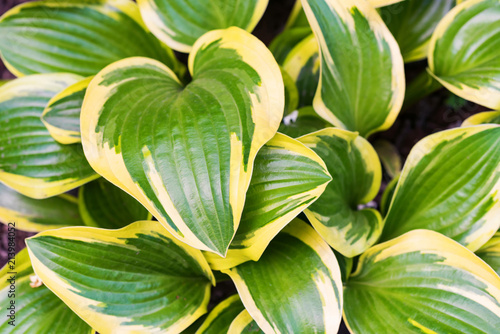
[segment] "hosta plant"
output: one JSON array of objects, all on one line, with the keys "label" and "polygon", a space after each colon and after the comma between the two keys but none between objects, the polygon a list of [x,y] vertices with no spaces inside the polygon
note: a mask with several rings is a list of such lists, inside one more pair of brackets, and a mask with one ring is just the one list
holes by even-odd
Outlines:
[{"label": "hosta plant", "polygon": [[[268,7],[268,0],[49,0],[23,3],[0,17],[0,52],[4,65],[18,78],[0,83],[0,220],[8,226],[9,260],[0,273],[1,333],[338,333],[342,321],[351,333],[499,333],[500,324],[500,0],[433,1],[297,0],[282,32],[267,46],[251,33]],[[462,125],[433,133],[417,142],[403,163],[393,144],[373,135],[391,128],[403,108],[442,86],[457,96],[489,109],[465,119]],[[429,66],[406,88],[405,63],[423,61]],[[14,257],[15,228],[37,234],[26,240],[27,247]]]}]

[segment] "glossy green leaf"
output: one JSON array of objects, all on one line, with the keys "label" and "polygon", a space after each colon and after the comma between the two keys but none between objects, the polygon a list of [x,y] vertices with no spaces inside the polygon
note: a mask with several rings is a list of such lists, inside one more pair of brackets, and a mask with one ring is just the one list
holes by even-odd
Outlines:
[{"label": "glossy green leaf", "polygon": [[287,56],[283,63],[283,68],[291,77],[295,81],[299,95],[299,107],[308,106],[312,105],[313,101],[318,85],[320,73],[320,59],[318,45],[314,35],[311,34],[293,48]]},{"label": "glossy green leaf", "polygon": [[321,236],[327,241],[330,246],[345,256],[352,257],[360,254],[376,242],[383,228],[382,219],[378,211],[370,208],[358,208],[358,206],[372,201],[380,188],[382,172],[380,162],[375,151],[368,141],[354,132],[336,128],[328,128],[299,138],[297,139],[316,152],[324,161],[333,179],[319,199],[304,211],[308,219]]},{"label": "glossy green leaf", "polygon": [[9,70],[17,76],[41,73],[68,72],[86,76],[94,75],[107,65],[121,59],[134,56],[144,56],[160,60],[176,71],[182,71],[172,51],[158,41],[145,27],[136,4],[129,0],[86,0],[82,1],[68,0],[49,0],[25,3],[10,10],[0,18],[0,51],[2,59]]},{"label": "glossy green leaf", "polygon": [[88,227],[76,228],[68,228],[43,232],[27,240],[27,244],[34,269],[47,287],[51,290],[82,318],[100,333],[166,332],[179,332],[186,328],[205,312],[210,296],[210,283],[214,280],[213,275],[201,252],[186,245],[169,235],[159,222],[141,221],[119,230],[106,230]]},{"label": "glossy green leaf", "polygon": [[[33,272],[29,259],[27,249],[24,249],[15,256],[15,264],[12,262],[7,263],[0,271],[1,286],[0,297],[0,303],[4,312],[0,322],[0,332],[3,334],[22,334],[26,333],[33,334],[68,333],[81,334],[88,334],[92,333],[92,329],[82,320],[54,294],[47,288],[43,285],[36,287],[29,286],[32,284],[31,279]],[[14,301],[15,316],[11,319],[10,314],[11,301]],[[16,267],[13,269],[9,268],[11,264]],[[9,281],[14,276],[15,276],[15,281]],[[10,283],[14,283],[12,289]]]},{"label": "glossy green leaf", "polygon": [[312,30],[308,27],[301,27],[288,29],[284,31],[275,38],[269,46],[270,51],[272,52],[278,64],[283,65],[284,61],[292,49],[303,40],[307,37],[312,34]]},{"label": "glossy green leaf", "polygon": [[476,255],[482,259],[500,276],[500,232],[497,232],[489,241],[478,250],[476,251]]},{"label": "glossy green leaf", "polygon": [[244,309],[243,303],[241,301],[238,295],[233,295],[220,303],[211,311],[206,319],[196,333],[197,334],[214,334],[227,333],[230,326],[233,321]]},{"label": "glossy green leaf", "polygon": [[78,204],[81,216],[86,226],[91,226],[105,228],[119,228],[124,227],[135,221],[152,219],[150,213],[135,199],[116,186],[101,178],[84,185],[79,189]]},{"label": "glossy green leaf", "polygon": [[159,62],[145,58],[131,58],[114,63],[98,74],[88,87],[82,110],[81,122],[83,147],[88,160],[98,173],[136,198],[176,237],[194,247],[224,255],[238,227],[256,155],[259,149],[275,135],[283,114],[284,104],[284,87],[280,70],[272,55],[262,42],[242,29],[234,28],[209,32],[198,40],[189,59],[189,68],[194,81],[183,87],[172,71]]},{"label": "glossy green leaf", "polygon": [[229,274],[235,285],[246,309],[262,330],[267,333],[337,333],[341,321],[342,299],[342,284],[340,270],[335,256],[330,248],[310,226],[299,220],[295,220],[286,227],[272,242],[258,262],[247,262],[229,270],[222,271]]},{"label": "glossy green leaf", "polygon": [[331,178],[324,163],[318,155],[298,141],[279,133],[274,138],[264,145],[256,157],[252,179],[246,197],[241,223],[229,248],[226,259],[210,252],[205,255],[212,268],[217,270],[228,269],[250,260],[258,261],[270,242],[289,222],[321,196]]},{"label": "glossy green leaf", "polygon": [[79,76],[68,74],[42,74],[16,79],[0,87],[0,126],[2,130],[0,134],[0,181],[24,195],[34,198],[47,198],[70,190],[98,177],[87,162],[80,145],[61,145],[52,138],[40,118],[47,103],[52,97],[65,88],[81,79]]},{"label": "glossy green leaf", "polygon": [[344,289],[344,319],[352,334],[406,333],[490,333],[497,333],[500,326],[500,277],[480,259],[471,252],[456,242],[434,231],[416,230],[370,249],[360,257],[357,271],[351,275]]},{"label": "glossy green leaf", "polygon": [[81,142],[80,125],[80,119],[81,109],[88,84],[89,84],[93,77],[88,77],[68,87],[59,93],[50,100],[45,108],[41,118],[53,138],[57,141],[63,144],[69,144]]},{"label": "glossy green leaf", "polygon": [[250,315],[247,310],[243,310],[234,320],[231,324],[228,330],[227,334],[254,334],[265,333],[258,326],[257,324]]},{"label": "glossy green leaf", "polygon": [[500,0],[471,0],[463,2],[455,7],[441,20],[432,37],[428,53],[429,69],[431,74],[444,86],[456,95],[470,101],[495,109],[500,109]]},{"label": "glossy green leaf", "polygon": [[243,1],[225,0],[138,0],[141,13],[147,26],[158,38],[174,49],[181,52],[190,52],[197,39],[211,30],[223,29],[235,26],[250,32],[254,29],[267,8],[268,0],[247,0]]},{"label": "glossy green leaf", "polygon": [[361,0],[303,0],[304,9],[320,47],[321,72],[319,85],[314,100],[314,108],[319,115],[335,126],[358,132],[365,137],[375,132],[387,129],[392,125],[401,108],[404,99],[405,83],[403,60],[398,45],[377,12],[368,2]]},{"label": "glossy green leaf", "polygon": [[69,195],[61,195],[45,199],[35,199],[25,196],[10,188],[0,183],[0,221],[5,224],[11,222],[15,222],[17,229],[31,232],[35,232],[69,226],[82,226],[85,224],[80,217],[78,209],[77,199]]},{"label": "glossy green leaf", "polygon": [[281,125],[280,126],[279,131],[291,137],[295,138],[332,126],[323,119],[319,117],[312,107],[303,107],[298,110],[292,112],[285,116]]},{"label": "glossy green leaf", "polygon": [[451,9],[455,6],[455,0],[406,0],[395,4],[381,8],[380,14],[387,26],[394,36],[400,48],[405,62],[411,62],[427,58],[427,51],[432,34],[439,22],[445,15]]},{"label": "glossy green leaf", "polygon": [[462,125],[463,127],[468,126],[484,124],[500,124],[500,111],[492,111],[488,112],[482,112],[469,117],[464,121]]},{"label": "glossy green leaf", "polygon": [[473,251],[477,249],[490,239],[500,226],[500,125],[482,125],[443,131],[429,136],[420,141],[410,152],[401,175],[386,218],[382,240],[388,240],[414,229],[427,229],[439,232],[459,242]]}]

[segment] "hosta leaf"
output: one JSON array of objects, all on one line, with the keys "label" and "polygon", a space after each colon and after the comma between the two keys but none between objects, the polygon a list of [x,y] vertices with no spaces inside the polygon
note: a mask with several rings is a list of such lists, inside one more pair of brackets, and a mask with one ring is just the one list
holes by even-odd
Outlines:
[{"label": "hosta leaf", "polygon": [[108,64],[124,58],[135,56],[143,56],[160,60],[177,71],[181,69],[171,50],[164,46],[145,28],[136,4],[129,0],[87,0],[83,1],[69,0],[49,0],[22,4],[9,11],[0,18],[0,50],[4,63],[11,72],[17,76],[40,73],[66,72],[89,76],[95,74]]},{"label": "hosta leaf", "polygon": [[135,199],[117,187],[105,180],[101,178],[82,186],[79,190],[78,203],[80,212],[85,225],[106,228],[119,228],[124,227],[135,221],[151,219],[151,217],[147,210]]},{"label": "hosta leaf", "polygon": [[[9,263],[4,266],[0,272],[1,283],[0,302],[5,314],[1,319],[0,326],[0,332],[4,334],[20,334],[24,333],[37,334],[62,333],[87,334],[92,333],[92,329],[55,295],[47,288],[43,285],[36,287],[30,287],[31,281],[30,276],[33,272],[29,259],[27,249],[24,249],[15,256],[15,270],[9,268]],[[11,300],[15,301],[15,319],[9,318],[10,313],[9,309]],[[10,284],[9,280],[13,274],[13,271],[18,273],[15,275],[14,292],[10,292]],[[8,323],[13,320],[13,325]]]},{"label": "hosta leaf", "polygon": [[273,137],[279,126],[284,106],[284,87],[279,67],[265,45],[245,31],[235,27],[224,30],[213,31],[203,36],[195,45],[189,59],[189,68],[194,81],[183,87],[171,70],[156,61],[145,58],[132,58],[114,63],[98,74],[88,87],[81,118],[82,140],[86,156],[92,166],[107,179],[135,197],[176,237],[194,247],[224,255],[237,229],[253,167],[255,156],[262,145]]},{"label": "hosta leaf", "polygon": [[381,8],[380,14],[387,26],[394,36],[401,50],[405,62],[410,62],[420,60],[427,57],[427,51],[432,34],[439,22],[443,17],[455,4],[455,0],[405,0],[390,6]]},{"label": "hosta leaf", "polygon": [[292,49],[298,44],[305,38],[312,34],[312,30],[308,27],[301,27],[288,29],[284,31],[275,38],[269,46],[270,51],[272,52],[277,62],[282,66],[284,61]]},{"label": "hosta leaf", "polygon": [[490,240],[477,251],[476,250],[476,254],[487,263],[500,276],[500,232],[497,232]]},{"label": "hosta leaf", "polygon": [[306,215],[313,226],[329,245],[345,256],[352,257],[360,254],[376,242],[383,228],[381,216],[376,210],[369,208],[358,210],[358,206],[370,202],[376,195],[380,187],[382,174],[380,162],[375,151],[368,141],[354,132],[335,128],[328,128],[299,138],[297,139],[316,152],[324,161],[333,179],[318,200],[305,210]]},{"label": "hosta leaf", "polygon": [[256,157],[252,179],[246,197],[241,223],[224,259],[215,254],[206,253],[206,256],[212,268],[218,270],[230,268],[247,261],[252,260],[257,261],[276,234],[301,212],[310,205],[320,196],[331,179],[324,163],[318,155],[296,140],[279,133],[264,146]]},{"label": "hosta leaf", "polygon": [[80,125],[80,119],[81,109],[88,84],[89,84],[93,77],[88,77],[68,87],[56,95],[49,101],[41,117],[43,122],[54,139],[63,144],[69,144],[81,142]]},{"label": "hosta leaf", "polygon": [[245,307],[261,329],[267,333],[337,333],[340,324],[342,305],[342,284],[340,270],[335,256],[330,248],[310,226],[299,220],[295,220],[277,235],[258,262],[247,262],[229,270],[224,270],[231,278],[235,284]]},{"label": "hosta leaf", "polygon": [[482,125],[444,131],[429,136],[420,141],[411,151],[398,182],[386,220],[382,239],[388,240],[414,229],[427,229],[439,232],[459,242],[474,252],[482,245],[500,228],[500,127],[496,125]]},{"label": "hosta leaf", "polygon": [[295,81],[299,95],[299,107],[312,105],[314,96],[318,86],[320,71],[320,62],[318,46],[315,36],[311,34],[303,40],[292,49],[286,58],[283,63],[283,68],[291,77]]},{"label": "hosta leaf", "polygon": [[249,0],[243,1],[223,0],[138,0],[140,10],[146,24],[157,37],[175,50],[182,52],[190,52],[198,38],[209,31],[219,29],[223,29],[235,26],[251,32],[257,24],[267,8],[268,0]]},{"label": "hosta leaf", "polygon": [[489,112],[482,112],[474,115],[468,118],[464,121],[462,125],[463,127],[475,125],[486,124],[500,124],[500,111],[491,111]]},{"label": "hosta leaf", "polygon": [[367,1],[357,0],[303,0],[304,9],[319,45],[321,65],[320,81],[314,100],[314,108],[319,115],[335,126],[358,132],[365,137],[374,132],[387,129],[392,125],[403,103],[405,87],[403,60],[397,43],[374,8]]},{"label": "hosta leaf", "polygon": [[243,310],[234,320],[231,324],[228,330],[228,334],[254,334],[265,333],[258,326],[257,324],[250,315],[247,310]]},{"label": "hosta leaf", "polygon": [[500,277],[480,259],[471,252],[456,242],[434,231],[416,230],[372,248],[361,256],[357,271],[351,275],[344,291],[344,319],[351,333],[375,334],[384,333],[497,333],[500,326]]},{"label": "hosta leaf", "polygon": [[87,163],[81,145],[61,145],[52,138],[40,118],[47,103],[52,97],[65,88],[81,79],[79,76],[68,74],[42,74],[17,79],[10,82],[0,88],[0,127],[2,131],[0,135],[0,181],[24,195],[34,198],[47,198],[68,191],[98,177]]},{"label": "hosta leaf", "polygon": [[71,226],[82,226],[85,224],[80,217],[78,209],[77,199],[68,195],[61,195],[46,199],[34,199],[27,197],[8,187],[0,183],[0,221],[5,224],[12,222],[16,222],[16,228],[23,231],[36,232],[62,227]]},{"label": "hosta leaf", "polygon": [[197,334],[214,334],[227,333],[230,326],[233,321],[244,309],[244,307],[238,295],[233,295],[220,303],[211,311],[206,319],[196,333]]},{"label": "hosta leaf", "polygon": [[68,228],[43,232],[27,240],[28,247],[35,272],[49,288],[83,319],[100,333],[162,332],[168,330],[172,332],[179,332],[186,328],[205,312],[210,295],[210,282],[214,280],[212,273],[200,251],[192,248],[172,237],[158,222],[141,221],[119,230],[106,230],[88,227],[76,228]]},{"label": "hosta leaf", "polygon": [[455,7],[441,20],[432,37],[428,53],[428,57],[430,73],[444,86],[456,95],[479,104],[495,109],[500,108],[500,0],[472,0],[463,2]]},{"label": "hosta leaf", "polygon": [[312,107],[303,107],[298,110],[294,111],[283,118],[283,121],[279,128],[279,131],[291,137],[295,138],[332,126],[323,119],[319,117]]}]

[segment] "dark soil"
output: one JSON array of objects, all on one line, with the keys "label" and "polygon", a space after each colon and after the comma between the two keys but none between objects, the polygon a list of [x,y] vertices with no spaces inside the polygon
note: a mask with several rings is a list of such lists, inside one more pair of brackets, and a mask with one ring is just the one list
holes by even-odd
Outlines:
[{"label": "dark soil", "polygon": [[[419,140],[432,133],[459,126],[469,116],[487,109],[473,103],[460,99],[443,88],[423,99],[413,106],[400,113],[394,125],[387,131],[377,134],[370,138],[371,143],[381,138],[387,140],[396,146],[403,159],[407,156],[411,149]],[[270,0],[268,8],[263,18],[253,33],[268,45],[274,37],[281,32],[295,0]],[[221,282],[213,293],[211,307],[219,301],[236,292],[234,285],[230,282]],[[6,263],[7,255],[7,228],[3,224],[0,228],[0,267]],[[427,67],[426,60],[406,65],[406,75],[409,82]],[[12,7],[27,0],[0,0],[0,15]],[[16,250],[18,251],[25,247],[24,239],[33,234],[17,231],[16,240]],[[10,79],[15,77],[5,69],[4,65],[0,61],[0,79]],[[339,333],[348,333],[343,323]],[[385,179],[382,189],[389,180]],[[186,59],[185,55],[181,57],[182,61]]]}]

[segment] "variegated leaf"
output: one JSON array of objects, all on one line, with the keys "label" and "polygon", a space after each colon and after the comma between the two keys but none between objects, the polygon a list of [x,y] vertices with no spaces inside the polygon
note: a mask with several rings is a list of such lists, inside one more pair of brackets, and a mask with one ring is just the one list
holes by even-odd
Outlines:
[{"label": "variegated leaf", "polygon": [[169,235],[160,223],[151,221],[141,221],[119,230],[106,230],[89,227],[61,229],[43,232],[27,240],[27,244],[35,273],[39,276],[47,287],[51,290],[84,320],[100,333],[168,332],[180,332],[191,324],[205,312],[210,296],[211,281],[215,283],[213,275],[201,252],[188,246]]},{"label": "variegated leaf", "polygon": [[35,199],[25,196],[10,188],[0,183],[0,222],[7,224],[13,222],[16,224],[16,229],[32,232],[36,232],[68,226],[83,226],[84,223],[80,216],[78,209],[78,201],[75,197],[65,194],[45,199]]},{"label": "variegated leaf", "polygon": [[268,0],[247,0],[243,1],[225,0],[138,0],[141,13],[146,24],[157,37],[175,50],[182,52],[190,52],[197,39],[209,31],[228,28],[234,26],[251,32],[257,24],[267,8]]},{"label": "variegated leaf", "polygon": [[426,58],[430,39],[435,28],[446,13],[455,6],[455,0],[405,0],[392,5],[381,8],[380,14],[387,26],[394,36],[401,50],[405,62],[410,62],[420,60]]},{"label": "variegated leaf", "polygon": [[82,109],[81,123],[83,147],[88,161],[98,173],[136,198],[176,237],[194,247],[224,256],[239,224],[256,154],[261,147],[275,135],[282,117],[284,105],[284,88],[280,70],[272,55],[262,42],[243,30],[236,27],[209,32],[197,41],[189,59],[189,69],[194,80],[184,87],[171,70],[159,62],[145,58],[131,58],[114,63],[98,74],[89,85]]},{"label": "variegated leaf", "polygon": [[297,139],[316,152],[324,161],[333,179],[318,200],[305,210],[306,215],[313,226],[329,245],[345,256],[352,257],[360,254],[375,243],[381,234],[383,226],[379,212],[371,208],[357,208],[373,200],[380,187],[382,174],[380,162],[375,151],[368,141],[354,132],[336,128],[327,128],[299,138]]},{"label": "variegated leaf", "polygon": [[[340,270],[335,256],[330,248],[310,226],[299,220],[295,220],[286,227],[272,242],[258,262],[247,262],[229,270],[224,270],[231,278],[235,284],[246,309],[261,329],[267,333],[337,333],[341,321],[342,303],[342,284]],[[245,327],[251,323],[246,315]],[[235,328],[231,325],[230,332]]]},{"label": "variegated leaf", "polygon": [[440,22],[433,34],[428,53],[429,71],[439,82],[453,93],[463,98],[493,109],[500,109],[500,0],[471,0],[462,2],[450,11]]},{"label": "variegated leaf", "polygon": [[436,133],[421,140],[412,150],[406,162],[393,196],[389,211],[386,218],[382,239],[388,240],[414,229],[427,229],[439,232],[457,241],[474,252],[493,236],[500,226],[500,125],[481,125],[454,129]]},{"label": "variegated leaf", "polygon": [[456,242],[434,231],[422,230],[414,230],[394,239],[371,248],[360,257],[356,272],[351,275],[344,289],[344,319],[351,333],[367,334],[394,333],[461,333],[466,334],[487,333],[496,334],[500,325],[500,277],[478,257]]},{"label": "variegated leaf", "polygon": [[[21,334],[25,333],[34,334],[64,333],[83,334],[92,334],[93,330],[44,285],[37,282],[37,278],[33,272],[26,247],[16,255],[14,260],[7,263],[0,271],[0,303],[4,312],[0,322],[0,333],[5,334]],[[11,264],[15,268],[10,268]]]},{"label": "variegated leaf", "polygon": [[184,71],[171,50],[159,42],[145,27],[136,4],[129,0],[49,0],[24,3],[10,10],[0,18],[0,53],[5,64],[10,71],[17,76],[41,73],[67,72],[87,76],[94,75],[107,65],[121,59],[134,56],[141,56],[153,58],[163,62],[180,74]]},{"label": "variegated leaf", "polygon": [[81,145],[61,145],[52,138],[40,118],[48,101],[59,92],[80,80],[80,76],[69,74],[41,74],[16,79],[0,87],[0,127],[2,131],[0,135],[0,181],[24,195],[34,198],[45,198],[60,194],[77,187],[98,177],[87,162],[82,149]]},{"label": "variegated leaf", "polygon": [[68,87],[53,97],[47,104],[41,117],[42,121],[49,131],[52,137],[57,141],[63,144],[69,144],[81,142],[80,125],[80,119],[81,109],[88,84],[89,84],[93,77],[88,77]]},{"label": "variegated leaf", "polygon": [[361,0],[303,0],[304,9],[319,45],[321,65],[320,81],[314,100],[314,108],[319,115],[335,126],[358,132],[365,137],[375,132],[387,129],[392,125],[401,108],[404,99],[405,83],[403,60],[398,45],[377,12],[368,2]]},{"label": "variegated leaf", "polygon": [[252,178],[246,197],[241,223],[229,248],[226,259],[212,253],[207,253],[206,256],[212,268],[218,270],[231,268],[249,260],[258,261],[271,241],[289,222],[321,196],[331,178],[324,163],[318,155],[298,141],[279,133],[264,146],[257,155]]}]

